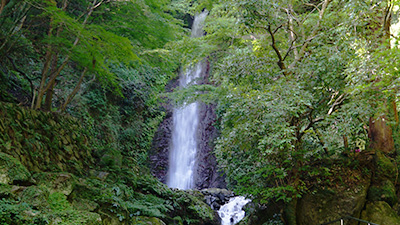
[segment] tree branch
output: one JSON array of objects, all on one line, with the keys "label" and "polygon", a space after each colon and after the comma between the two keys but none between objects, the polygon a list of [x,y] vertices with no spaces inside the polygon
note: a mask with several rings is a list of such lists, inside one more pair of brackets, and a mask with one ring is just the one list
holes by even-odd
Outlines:
[{"label": "tree branch", "polygon": [[87,67],[85,67],[84,70],[83,70],[78,82],[73,91],[68,95],[67,99],[64,103],[61,108],[61,111],[64,112],[67,106],[72,100],[75,96],[77,92],[78,92],[83,81],[85,75],[87,71]]},{"label": "tree branch", "polygon": [[308,46],[311,40],[315,38],[318,30],[319,30],[321,22],[328,6],[329,6],[329,3],[333,0],[324,0],[322,7],[319,11],[319,19],[313,30],[303,44],[300,50],[297,58],[293,61],[289,67],[290,68],[294,68],[296,64],[297,63],[301,61],[304,56]]},{"label": "tree branch", "polygon": [[274,34],[277,30],[278,28],[273,32],[272,33],[271,26],[272,25],[268,25],[267,30],[271,37],[272,43],[271,41],[271,46],[274,50],[278,58],[278,62],[277,63],[279,67],[282,71],[285,76],[288,75],[287,73],[285,64],[284,64],[282,56],[278,48],[277,48]]},{"label": "tree branch", "polygon": [[341,105],[345,99],[345,97],[348,95],[344,93],[345,94],[340,95],[335,101],[332,105],[327,114],[327,115],[331,115],[335,109],[336,107]]}]

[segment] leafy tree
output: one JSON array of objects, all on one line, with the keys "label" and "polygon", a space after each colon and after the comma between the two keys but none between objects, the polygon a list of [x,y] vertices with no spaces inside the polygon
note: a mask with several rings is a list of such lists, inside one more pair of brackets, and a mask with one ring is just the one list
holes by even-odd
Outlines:
[{"label": "leafy tree", "polygon": [[[359,55],[369,52],[362,43],[376,44],[376,40],[387,36],[385,29],[388,19],[384,20],[390,14],[394,3],[390,1],[372,1],[368,2],[332,0],[316,1],[291,1],[287,0],[265,1],[234,1],[221,1],[213,5],[206,27],[207,36],[202,38],[204,45],[214,58],[213,77],[215,83],[220,86],[216,89],[210,88],[208,95],[219,102],[219,112],[221,135],[217,141],[216,152],[217,158],[232,187],[244,194],[250,194],[264,203],[272,198],[287,201],[297,198],[311,187],[314,174],[330,174],[330,166],[356,149],[365,147],[368,140],[366,128],[369,124],[369,119],[380,107],[371,107],[372,96],[365,84],[371,84],[371,89],[383,94],[389,85],[395,85],[393,76],[395,68],[386,63],[381,74],[386,77],[381,89],[375,88],[380,82],[370,83],[361,69],[365,66],[370,72],[372,67],[380,68],[382,56],[388,54],[395,56],[397,51],[381,51],[373,57]],[[377,45],[384,46],[386,39]],[[191,88],[198,91],[202,88]],[[370,36],[372,30],[375,36]]]}]

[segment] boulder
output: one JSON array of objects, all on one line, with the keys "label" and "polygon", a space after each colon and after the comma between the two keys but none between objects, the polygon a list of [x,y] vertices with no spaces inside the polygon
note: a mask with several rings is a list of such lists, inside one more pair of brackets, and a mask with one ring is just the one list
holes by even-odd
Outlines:
[{"label": "boulder", "polygon": [[373,182],[376,183],[380,183],[380,182],[388,179],[394,182],[396,178],[397,170],[396,166],[395,165],[391,160],[391,159],[381,152],[377,150],[374,156],[374,165],[375,175],[373,178]]},{"label": "boulder", "polygon": [[296,208],[296,217],[298,225],[320,224],[341,218],[343,216],[349,215],[354,217],[358,217],[365,204],[369,185],[369,179],[365,178],[359,181],[357,185],[350,187],[343,186],[332,190],[325,189],[321,190],[317,190],[312,193],[305,194],[302,198],[298,200]]},{"label": "boulder", "polygon": [[368,202],[366,205],[365,210],[362,211],[361,215],[361,219],[381,225],[396,225],[400,224],[400,218],[390,206],[387,202],[381,201],[377,201],[373,202]]},{"label": "boulder", "polygon": [[166,225],[163,221],[157,218],[153,217],[150,217],[138,216],[131,219],[131,224],[134,225]]},{"label": "boulder", "polygon": [[67,211],[57,212],[55,213],[46,215],[48,224],[76,224],[95,225],[103,225],[103,223],[102,219],[99,214],[90,212],[84,212],[74,210],[71,210]]},{"label": "boulder", "polygon": [[45,172],[41,173],[38,173],[34,175],[34,179],[36,180],[38,184],[46,185],[49,189],[50,193],[58,192],[62,193],[67,196],[71,194],[77,181],[74,175],[71,174],[66,172],[58,172],[60,173],[54,172]]},{"label": "boulder", "polygon": [[219,210],[221,206],[227,203],[228,203],[230,198],[235,196],[233,192],[226,189],[214,188],[207,188],[209,189],[204,189],[200,191],[204,196],[204,202],[208,205],[214,210]]}]

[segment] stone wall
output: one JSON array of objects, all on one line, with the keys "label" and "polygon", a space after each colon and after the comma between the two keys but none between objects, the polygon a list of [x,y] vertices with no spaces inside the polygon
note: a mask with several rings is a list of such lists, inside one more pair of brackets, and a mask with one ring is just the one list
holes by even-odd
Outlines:
[{"label": "stone wall", "polygon": [[55,113],[50,113],[33,110],[13,104],[0,102],[0,152],[8,154],[12,156],[22,163],[29,171],[66,171],[78,174],[82,172],[88,165],[93,163],[93,159],[91,155],[91,150],[88,145],[88,139],[85,135],[79,121],[75,118]]}]

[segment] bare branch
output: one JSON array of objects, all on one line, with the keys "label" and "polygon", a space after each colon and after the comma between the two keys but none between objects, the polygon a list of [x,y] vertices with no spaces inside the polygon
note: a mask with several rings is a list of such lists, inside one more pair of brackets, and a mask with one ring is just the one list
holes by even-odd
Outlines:
[{"label": "bare branch", "polygon": [[293,22],[293,18],[291,14],[292,8],[291,4],[288,9],[286,11],[288,18],[288,28],[290,35],[291,42],[289,47],[284,57],[283,58],[284,61],[286,58],[293,49],[293,51],[296,59],[297,57],[298,59],[298,52],[296,48],[292,48],[296,41],[298,37],[296,33],[294,31]]},{"label": "bare branch", "polygon": [[283,61],[282,55],[281,54],[278,48],[277,48],[275,39],[274,32],[272,32],[271,27],[272,26],[268,25],[267,30],[269,32],[272,41],[271,46],[274,50],[278,58],[278,62],[277,63],[280,68],[285,76],[286,75],[287,75],[286,67]]},{"label": "bare branch", "polygon": [[348,95],[345,93],[341,95],[340,95],[335,101],[332,105],[327,114],[327,115],[331,115],[336,108],[336,107],[341,105],[345,99],[345,97]]},{"label": "bare branch", "polygon": [[317,10],[320,12],[320,10],[317,5],[310,3],[303,3],[307,6],[315,7],[313,8]]},{"label": "bare branch", "polygon": [[290,68],[294,68],[296,64],[297,63],[302,60],[302,59],[304,56],[308,46],[311,40],[315,38],[320,27],[321,22],[328,6],[329,6],[329,3],[333,0],[324,0],[321,10],[319,10],[319,19],[317,23],[311,33],[303,44],[300,50],[297,58],[295,58],[295,59],[289,67]]}]

